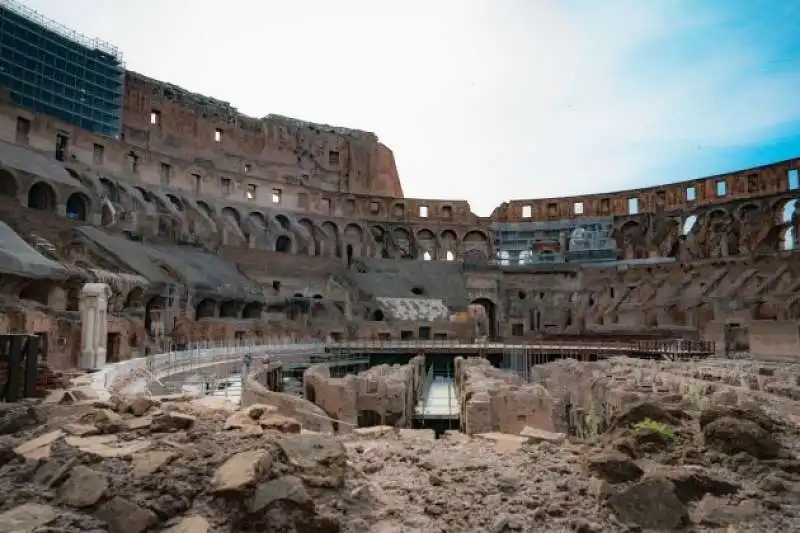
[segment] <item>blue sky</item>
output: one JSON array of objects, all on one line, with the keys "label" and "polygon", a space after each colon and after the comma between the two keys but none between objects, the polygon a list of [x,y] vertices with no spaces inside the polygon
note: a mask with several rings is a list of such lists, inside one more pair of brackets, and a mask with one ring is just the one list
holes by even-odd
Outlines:
[{"label": "blue sky", "polygon": [[693,178],[800,156],[800,3],[796,0],[501,0],[225,0],[139,0],[135,2],[28,0],[27,5],[88,35],[110,41],[123,50],[130,68],[230,102],[245,113],[258,116],[276,113],[373,131],[394,150],[405,192],[410,197],[469,199],[475,213],[486,215],[503,200],[611,191]]}]

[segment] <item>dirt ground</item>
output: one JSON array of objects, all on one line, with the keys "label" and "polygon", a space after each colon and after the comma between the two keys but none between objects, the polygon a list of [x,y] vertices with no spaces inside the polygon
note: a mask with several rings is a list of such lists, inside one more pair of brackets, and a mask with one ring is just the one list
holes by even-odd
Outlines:
[{"label": "dirt ground", "polygon": [[[359,429],[345,436],[305,431],[296,420],[279,414],[273,406],[252,406],[240,410],[221,399],[183,397],[91,399],[79,391],[49,398],[45,403],[4,405],[0,413],[0,530],[61,533],[170,531],[174,533],[295,532],[573,532],[678,531],[738,533],[800,531],[800,374],[796,367],[725,363],[642,363],[631,359],[597,363],[589,370],[626,394],[624,404],[607,408],[602,426],[577,436],[531,430],[519,435],[489,434],[468,436],[453,431],[436,440],[431,432],[380,427]],[[542,369],[544,384],[560,373],[573,375],[576,363],[554,363]]]}]

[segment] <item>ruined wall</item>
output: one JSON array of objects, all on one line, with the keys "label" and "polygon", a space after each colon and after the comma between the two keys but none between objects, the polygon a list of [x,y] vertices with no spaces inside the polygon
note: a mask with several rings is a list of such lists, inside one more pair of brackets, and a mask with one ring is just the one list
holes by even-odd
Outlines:
[{"label": "ruined wall", "polygon": [[326,413],[314,404],[300,397],[288,394],[272,391],[262,385],[262,377],[255,374],[246,381],[241,400],[242,407],[259,404],[269,405],[277,407],[279,414],[292,418],[300,422],[304,429],[326,433],[334,432],[333,426]]},{"label": "ruined wall", "polygon": [[460,406],[461,428],[467,434],[494,432],[517,434],[526,426],[552,431],[557,427],[556,420],[555,403],[552,396],[540,385],[523,384],[517,375],[494,368],[487,360],[476,358],[465,359],[460,357],[455,359],[455,369],[454,373],[456,392]]},{"label": "ruined wall", "polygon": [[794,320],[786,322],[762,321],[753,321],[748,325],[749,339],[749,350],[754,358],[768,360],[779,360],[795,362],[800,361],[800,321]]},{"label": "ruined wall", "polygon": [[352,428],[385,425],[400,427],[409,427],[414,410],[418,385],[424,380],[424,356],[416,356],[406,365],[382,365],[371,368],[356,375],[349,375],[343,378],[330,377],[330,368],[326,365],[314,365],[305,371],[304,376],[305,397],[340,422],[338,428],[340,432],[350,432]]}]

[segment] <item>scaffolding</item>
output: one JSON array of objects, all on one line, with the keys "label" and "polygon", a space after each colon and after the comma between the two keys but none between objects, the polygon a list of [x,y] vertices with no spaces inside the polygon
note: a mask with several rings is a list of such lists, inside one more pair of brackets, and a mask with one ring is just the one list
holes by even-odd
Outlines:
[{"label": "scaffolding", "polygon": [[612,239],[613,221],[612,217],[575,220],[535,221],[491,224],[491,229],[497,262],[502,265],[525,265],[553,263],[606,261],[616,259],[616,242]]},{"label": "scaffolding", "polygon": [[6,88],[11,98],[17,105],[52,117],[91,132],[112,137],[118,136],[121,130],[124,91],[125,69],[120,50],[103,41],[89,38],[46,18],[37,12],[14,0],[0,0],[0,84]]}]

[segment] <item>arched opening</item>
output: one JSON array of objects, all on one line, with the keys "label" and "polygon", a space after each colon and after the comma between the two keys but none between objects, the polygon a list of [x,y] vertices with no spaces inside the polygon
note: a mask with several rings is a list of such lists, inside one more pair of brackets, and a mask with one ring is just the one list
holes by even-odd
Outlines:
[{"label": "arched opening", "polygon": [[379,321],[379,322],[384,320],[384,314],[382,310],[378,309],[376,309],[372,314],[372,320],[375,321]]},{"label": "arched opening", "polygon": [[195,319],[197,320],[205,318],[214,318],[216,315],[216,302],[210,299],[203,299],[197,306],[195,312]]},{"label": "arched opening", "polygon": [[352,264],[353,254],[353,246],[349,244],[348,244],[346,248],[347,264],[349,268]]},{"label": "arched opening", "polygon": [[37,302],[43,305],[48,305],[50,290],[50,284],[44,281],[33,281],[26,286],[19,294],[19,299]]},{"label": "arched opening", "polygon": [[219,314],[220,318],[238,318],[238,307],[235,301],[229,301],[223,302],[220,306],[220,310]]},{"label": "arched opening", "polygon": [[369,427],[381,425],[382,421],[382,417],[378,412],[371,410],[363,410],[358,412],[357,421],[358,427]]},{"label": "arched opening", "polygon": [[208,217],[213,219],[213,211],[209,204],[203,201],[197,201],[197,205],[198,209]]},{"label": "arched opening", "polygon": [[117,188],[115,184],[107,178],[101,176],[100,181],[99,179],[102,189],[102,191],[106,198],[113,202],[119,202],[119,193]]},{"label": "arched opening", "polygon": [[29,189],[27,205],[29,208],[46,211],[54,211],[56,203],[55,192],[51,186],[43,182],[37,182]]},{"label": "arched opening", "polygon": [[447,249],[445,256],[446,260],[448,261],[452,261],[456,258],[455,257],[452,251],[448,250]]},{"label": "arched opening", "polygon": [[141,187],[135,187],[135,188],[141,195],[144,202],[151,202],[152,200],[150,193],[145,189]]},{"label": "arched opening", "polygon": [[167,197],[170,201],[173,206],[180,212],[184,211],[184,207],[180,199],[176,196],[171,194],[167,194]]},{"label": "arched opening", "polygon": [[5,169],[0,169],[0,196],[16,197],[18,193],[18,188],[16,180],[12,173]]},{"label": "arched opening", "polygon": [[[155,327],[163,318],[162,314],[165,304],[165,299],[160,296],[153,296],[145,305],[145,328],[151,339],[155,339],[157,331]],[[166,325],[162,322],[161,326],[166,327]]]},{"label": "arched opening", "polygon": [[261,303],[253,302],[246,305],[243,310],[243,319],[257,319],[261,318],[262,307]]},{"label": "arched opening", "polygon": [[429,251],[425,251],[422,256],[423,260],[428,261],[432,260],[432,257],[430,252]]},{"label": "arched opening", "polygon": [[277,238],[275,244],[275,251],[283,253],[289,253],[291,248],[291,241],[289,237],[282,235]]},{"label": "arched opening", "polygon": [[67,291],[66,302],[66,311],[79,311],[80,301],[80,289],[76,287],[72,287]]},{"label": "arched opening", "polygon": [[276,220],[279,224],[284,230],[289,231],[291,227],[290,221],[287,216],[280,214],[275,217]]},{"label": "arched opening", "polygon": [[686,218],[683,224],[682,231],[682,235],[686,236],[690,234],[690,233],[694,228],[697,222],[698,217],[695,215],[691,215]]},{"label": "arched opening", "polygon": [[490,340],[496,339],[497,335],[497,329],[496,308],[495,304],[491,300],[484,298],[479,298],[472,301],[470,305],[477,305],[483,308],[488,324],[488,335]]},{"label": "arched opening", "polygon": [[101,211],[101,225],[106,226],[111,225],[114,221],[114,215],[108,205],[103,205]]},{"label": "arched opening", "polygon": [[130,291],[127,296],[124,304],[124,308],[130,309],[134,309],[142,307],[143,303],[143,290],[138,287]]},{"label": "arched opening", "polygon": [[84,195],[77,193],[73,193],[68,197],[66,205],[66,213],[68,218],[75,220],[86,221],[88,217],[88,202]]},{"label": "arched opening", "polygon": [[309,383],[306,383],[304,389],[304,395],[306,400],[314,404],[316,397],[314,386]]},{"label": "arched opening", "polygon": [[797,199],[792,199],[785,204],[782,215],[782,220],[786,228],[781,246],[782,250],[793,250],[795,246],[795,242],[799,239],[795,234],[795,226],[799,221],[796,220],[800,213],[796,213],[797,205]]}]

